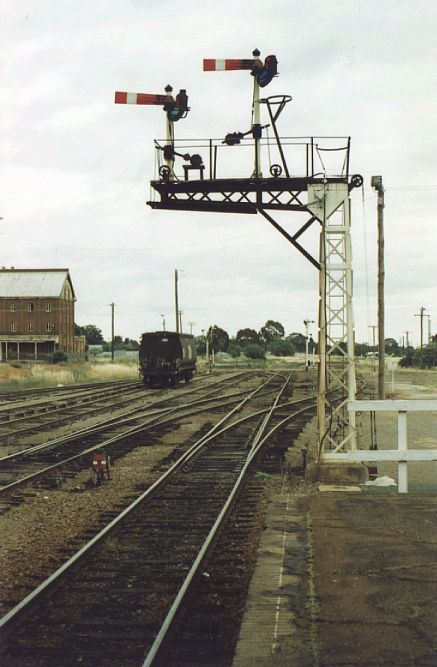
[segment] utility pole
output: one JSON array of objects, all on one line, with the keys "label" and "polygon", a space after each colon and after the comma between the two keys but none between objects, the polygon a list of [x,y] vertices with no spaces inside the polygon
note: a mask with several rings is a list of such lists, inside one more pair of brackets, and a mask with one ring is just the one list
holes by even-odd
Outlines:
[{"label": "utility pole", "polygon": [[165,331],[166,322],[165,319],[165,315],[161,314],[162,321],[163,331]]},{"label": "utility pole", "polygon": [[420,318],[420,366],[422,369],[423,363],[423,331],[423,320],[425,316],[423,312],[427,309],[425,307],[421,306],[419,310],[419,313],[414,315]]},{"label": "utility pole", "polygon": [[384,258],[384,231],[383,224],[384,196],[384,189],[382,181],[382,176],[372,176],[371,181],[371,186],[378,192],[378,202],[377,206],[378,216],[378,344],[378,396],[381,401],[385,398],[384,381],[385,359],[385,340],[384,327],[385,323],[384,300],[384,279],[385,275]]},{"label": "utility pole", "polygon": [[179,333],[179,315],[178,294],[178,271],[179,270],[175,269],[174,279],[175,287],[175,312],[176,328],[176,332]]},{"label": "utility pole", "polygon": [[195,322],[188,322],[188,324],[190,327],[190,335],[193,335],[193,326],[197,323]]},{"label": "utility pole", "polygon": [[181,310],[179,310],[179,327],[178,331],[181,333],[183,332],[182,327],[182,317],[183,311]]},{"label": "utility pole", "polygon": [[111,308],[111,357],[113,363],[114,361],[115,354],[114,329],[114,313],[115,303],[113,302],[110,304]]}]

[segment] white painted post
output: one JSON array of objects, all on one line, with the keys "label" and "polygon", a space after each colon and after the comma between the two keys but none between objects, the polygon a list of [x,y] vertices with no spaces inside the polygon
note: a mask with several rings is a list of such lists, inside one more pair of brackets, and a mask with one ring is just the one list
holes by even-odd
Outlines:
[{"label": "white painted post", "polygon": [[[253,122],[255,126],[260,126],[260,88],[256,76],[254,76],[253,101]],[[260,160],[260,140],[257,138],[255,138],[255,154],[254,173],[254,177],[257,178],[262,177],[261,167]],[[260,60],[256,55],[255,60]]]},{"label": "white painted post", "polygon": [[[398,411],[398,451],[407,451],[407,411]],[[408,493],[408,470],[406,461],[399,461],[398,466],[398,493]]]},{"label": "white painted post", "polygon": [[[171,146],[174,151],[174,124],[165,112],[166,120],[166,145]],[[167,159],[166,162],[167,166],[170,171],[169,180],[175,180],[174,171],[174,159]],[[173,88],[168,84],[165,88],[165,92],[167,99],[169,102],[173,100],[172,92]],[[178,331],[178,328],[175,330]]]}]

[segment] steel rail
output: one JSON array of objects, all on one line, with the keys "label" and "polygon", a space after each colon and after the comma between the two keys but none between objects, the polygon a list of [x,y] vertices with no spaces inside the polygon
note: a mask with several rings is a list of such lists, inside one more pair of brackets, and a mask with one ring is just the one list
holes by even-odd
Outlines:
[{"label": "steel rail", "polygon": [[[57,405],[62,404],[60,408],[56,408],[53,412],[70,409],[68,402],[72,400],[72,409],[81,406],[81,399],[85,399],[89,396],[89,391],[83,393],[71,392],[61,398],[60,397],[43,401],[45,402],[26,404],[22,405],[20,401],[18,406],[8,404],[3,406],[3,411],[10,413],[22,411],[27,413],[34,408],[33,414],[28,414],[15,420],[8,419],[0,422],[0,428],[14,423],[14,421],[23,421],[31,419],[37,419],[45,413],[53,404]],[[110,386],[106,392],[102,391],[98,392],[98,397],[92,403],[98,402],[116,395],[125,391],[125,387]],[[132,391],[128,385],[129,394],[139,390],[140,395],[147,396],[154,394],[153,390],[147,391],[140,382],[130,382],[133,386]],[[230,379],[237,377],[233,382],[238,382],[238,378],[248,374],[243,372],[231,374]],[[203,388],[202,385],[192,388],[188,393],[194,392]],[[222,379],[213,384],[219,384],[227,380]],[[10,434],[3,434],[0,438],[9,437]],[[95,396],[95,391],[90,395]],[[2,406],[0,406],[0,414],[2,410]]]},{"label": "steel rail", "polygon": [[189,589],[193,582],[216,537],[229,513],[235,499],[240,490],[249,468],[261,446],[267,439],[261,439],[284,391],[289,382],[291,376],[289,375],[277,396],[273,404],[263,420],[253,439],[257,445],[253,446],[230,492],[226,501],[208,534],[175,598],[165,619],[151,646],[141,667],[152,667],[162,648],[169,631],[173,624]]},{"label": "steel rail", "polygon": [[[0,636],[4,639],[12,632],[15,624],[25,617],[43,593],[47,593],[68,571],[95,546],[101,542],[119,523],[139,505],[149,498],[159,489],[166,479],[194,456],[209,440],[204,436],[179,457],[177,461],[166,471],[145,491],[121,512],[118,516],[113,519],[51,575],[40,584],[0,619]],[[223,423],[224,419],[229,418],[238,410],[242,408],[251,398],[257,394],[264,385],[270,382],[272,377],[245,398],[219,422]],[[200,448],[198,442],[203,442]],[[216,424],[211,430],[217,428]],[[232,426],[236,425],[235,421]]]},{"label": "steel rail", "polygon": [[[243,390],[227,396],[227,401],[223,402],[223,397],[204,398],[171,408],[158,410],[156,416],[119,434],[90,447],[76,454],[30,474],[0,488],[0,496],[44,476],[49,473],[96,451],[107,447],[150,428],[158,426],[202,412],[204,408],[204,404],[219,401],[219,405],[210,407],[210,409],[220,408],[239,399],[241,395],[252,390]],[[48,443],[44,443],[21,453],[8,455],[8,459],[13,459],[26,452],[32,454],[39,450],[58,445],[62,445],[75,440],[78,436],[82,437],[96,434],[105,429],[98,425],[56,440]],[[122,425],[127,422],[139,419],[139,415],[119,420],[115,418],[110,422],[109,427]],[[174,412],[180,412],[193,406],[203,406],[190,411],[186,411],[175,417]],[[268,380],[255,391],[260,390],[272,380]],[[217,389],[209,393],[216,393]],[[229,401],[229,396],[234,397]]]},{"label": "steel rail", "polygon": [[[33,481],[62,466],[75,461],[104,447],[108,447],[120,440],[123,440],[130,435],[134,435],[150,428],[167,424],[172,421],[176,421],[203,412],[203,407],[181,413],[182,414],[170,417],[166,415],[159,415],[156,420],[152,420],[127,432],[120,434],[107,441],[102,442],[92,446],[75,455],[54,464],[0,488],[0,494],[8,492],[29,482]],[[227,427],[216,433],[210,435],[210,431],[202,437],[206,440],[202,444],[206,444],[211,440],[243,422],[252,420],[268,412],[270,408],[265,408],[254,413],[248,415],[231,424]],[[292,401],[288,401],[278,405],[273,410],[277,410],[304,402],[308,402],[312,398],[308,397]],[[211,408],[209,409],[214,409],[235,403],[235,398],[234,398]],[[198,402],[194,402],[189,405],[195,405],[209,401],[203,400]],[[222,422],[223,420],[211,428],[214,431]],[[234,396],[241,397],[241,391]],[[210,401],[219,399],[209,399]]]},{"label": "steel rail", "polygon": [[[11,441],[20,436],[42,429],[46,430],[66,422],[82,419],[92,415],[97,412],[104,410],[112,410],[129,402],[142,399],[142,388],[127,391],[121,400],[119,393],[106,396],[101,396],[93,401],[87,400],[85,396],[83,401],[71,406],[64,406],[50,410],[50,415],[47,415],[49,408],[36,414],[29,415],[6,421],[0,423],[0,429],[10,426],[13,427],[15,422],[21,423],[41,420],[41,423],[28,424],[22,428],[18,428],[9,432],[0,433],[0,442],[7,440],[9,445],[14,445]],[[112,402],[105,405],[101,405],[102,401],[107,402],[112,399]],[[51,415],[55,415],[53,419]],[[42,420],[46,417],[46,421]]]},{"label": "steel rail", "polygon": [[103,386],[107,386],[124,384],[128,384],[134,382],[139,382],[139,380],[129,380],[103,381],[98,381],[89,383],[73,384],[67,384],[67,385],[32,388],[24,388],[20,391],[8,392],[0,392],[0,406],[6,406],[8,402],[13,402],[14,398],[12,401],[5,401],[2,399],[8,399],[11,397],[19,397],[23,396],[27,397],[33,394],[37,395],[51,392],[55,393],[59,392],[60,393],[68,391],[80,391],[89,388],[91,389]]},{"label": "steel rail", "polygon": [[[101,429],[137,419],[142,415],[136,414],[149,410],[155,406],[165,402],[170,402],[178,396],[166,396],[141,407],[132,409],[125,412],[121,415],[103,420],[97,424],[77,430],[70,434],[62,436],[34,446],[0,457],[0,463],[16,459],[56,445],[63,444],[75,439],[77,437],[82,437],[96,433]],[[188,391],[184,392],[183,396],[194,393],[198,391],[210,387],[197,387]],[[203,396],[216,393],[222,388],[219,386]],[[157,413],[164,412],[169,408],[164,408],[157,411]],[[212,386],[221,385],[222,381],[220,380]],[[235,382],[239,381],[238,377]]]},{"label": "steel rail", "polygon": [[138,390],[143,388],[143,385],[138,382],[132,382],[131,384],[116,387],[112,386],[98,390],[89,390],[78,392],[73,392],[38,402],[26,402],[18,401],[4,405],[0,405],[0,418],[2,418],[0,425],[11,422],[7,418],[9,414],[13,415],[21,412],[29,414],[33,410],[35,414],[42,413],[47,410],[59,406],[61,409],[69,404],[74,405],[79,405],[88,398],[94,399],[94,402],[106,397],[115,396],[120,394]]}]

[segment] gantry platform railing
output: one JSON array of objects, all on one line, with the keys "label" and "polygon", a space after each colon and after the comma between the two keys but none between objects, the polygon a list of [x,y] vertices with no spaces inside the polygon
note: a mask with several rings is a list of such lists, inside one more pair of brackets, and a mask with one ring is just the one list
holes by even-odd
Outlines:
[{"label": "gantry platform railing", "polygon": [[223,139],[180,139],[171,144],[159,140],[155,140],[156,164],[156,177],[151,183],[152,189],[160,198],[154,197],[147,203],[153,208],[256,214],[261,209],[307,211],[307,194],[308,184],[326,182],[351,183],[352,188],[359,184],[349,174],[350,137],[298,137],[264,138],[258,141],[258,162],[255,170],[253,156],[256,144],[255,139],[242,136],[238,133],[230,133]]}]

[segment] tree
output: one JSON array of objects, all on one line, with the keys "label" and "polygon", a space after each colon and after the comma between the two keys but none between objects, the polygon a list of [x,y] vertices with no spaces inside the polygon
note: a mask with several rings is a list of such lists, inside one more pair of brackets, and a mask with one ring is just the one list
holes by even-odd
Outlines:
[{"label": "tree", "polygon": [[399,356],[401,352],[398,344],[396,340],[392,338],[386,338],[384,342],[385,344],[385,354],[390,355]]},{"label": "tree", "polygon": [[259,345],[259,335],[254,329],[246,328],[238,331],[236,335],[236,342],[241,345],[245,346],[249,344],[254,344]]},{"label": "tree", "polygon": [[81,326],[75,324],[75,335],[83,335],[86,337],[86,341],[88,345],[98,345],[104,343],[102,332],[97,326],[92,324]]},{"label": "tree", "polygon": [[206,352],[206,342],[204,336],[199,336],[195,338],[195,342],[198,356],[199,355],[204,355]]},{"label": "tree", "polygon": [[215,353],[221,351],[226,351],[229,345],[229,336],[227,332],[216,325],[210,327],[207,333],[207,337]]},{"label": "tree", "polygon": [[306,338],[303,334],[295,332],[293,332],[286,337],[286,340],[290,341],[298,352],[305,352],[306,348]]},{"label": "tree", "polygon": [[249,343],[244,348],[244,355],[249,358],[254,359],[262,359],[266,356],[264,350],[260,345],[253,343]]},{"label": "tree", "polygon": [[272,320],[268,320],[263,327],[259,330],[259,337],[265,341],[269,344],[284,337],[285,333],[284,327],[281,323]]},{"label": "tree", "polygon": [[437,359],[436,350],[433,344],[431,345],[423,346],[422,350],[420,347],[419,347],[414,350],[413,361],[414,366],[420,368],[430,368],[435,366]]},{"label": "tree", "polygon": [[139,350],[140,345],[139,345],[138,341],[133,339],[125,338],[124,342],[124,346],[127,351],[135,351]]},{"label": "tree", "polygon": [[296,351],[294,345],[288,340],[275,340],[270,346],[270,350],[273,355],[285,357],[286,356],[294,356]]},{"label": "tree", "polygon": [[355,343],[355,355],[359,357],[367,356],[367,355],[369,351],[369,347],[367,343]]},{"label": "tree", "polygon": [[122,337],[118,335],[115,335],[114,338],[114,349],[117,350],[124,350],[125,348]]}]

